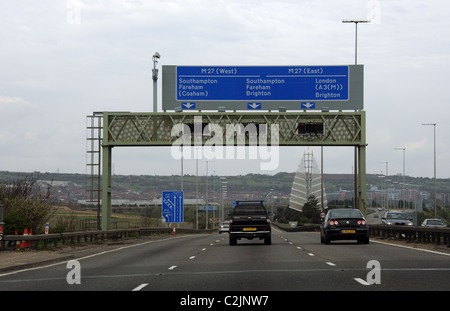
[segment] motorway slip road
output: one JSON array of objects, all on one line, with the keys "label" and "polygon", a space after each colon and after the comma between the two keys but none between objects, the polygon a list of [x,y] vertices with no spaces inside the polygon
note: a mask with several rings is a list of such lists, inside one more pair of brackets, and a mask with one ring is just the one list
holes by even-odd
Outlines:
[{"label": "motorway slip road", "polygon": [[[264,299],[264,293],[270,293],[273,297],[286,292],[301,291],[450,291],[450,254],[446,252],[426,251],[371,241],[368,245],[352,242],[334,242],[330,245],[321,244],[319,234],[315,232],[289,233],[273,230],[272,245],[266,245],[260,240],[240,240],[236,246],[229,246],[227,234],[202,234],[169,236],[150,240],[139,240],[134,243],[104,247],[72,257],[58,263],[53,262],[37,267],[28,267],[22,270],[0,272],[0,291],[7,291],[156,291],[170,293],[176,291],[169,304],[181,305],[184,299],[185,307],[195,307],[194,303],[209,303],[198,299],[206,296],[216,298],[211,307],[239,308],[235,303],[245,304],[250,299]],[[241,292],[254,298],[241,298]],[[207,305],[195,306],[208,309]],[[68,259],[77,261],[68,264]],[[225,300],[226,296],[237,296]]]}]

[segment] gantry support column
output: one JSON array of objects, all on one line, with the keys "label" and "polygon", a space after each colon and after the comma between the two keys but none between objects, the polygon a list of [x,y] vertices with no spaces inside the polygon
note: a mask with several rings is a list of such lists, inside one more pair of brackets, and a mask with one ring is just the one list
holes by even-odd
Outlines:
[{"label": "gantry support column", "polygon": [[366,201],[367,203],[366,188],[366,120],[365,111],[361,111],[361,122],[360,126],[361,132],[361,143],[358,148],[358,185],[359,183],[358,192],[358,207],[361,212],[367,217]]},{"label": "gantry support column", "polygon": [[102,151],[103,155],[102,164],[102,220],[102,230],[111,230],[111,194],[112,172],[112,147],[106,143],[109,141],[107,137],[108,133],[108,125],[109,123],[108,116],[105,112],[104,117],[103,140]]}]

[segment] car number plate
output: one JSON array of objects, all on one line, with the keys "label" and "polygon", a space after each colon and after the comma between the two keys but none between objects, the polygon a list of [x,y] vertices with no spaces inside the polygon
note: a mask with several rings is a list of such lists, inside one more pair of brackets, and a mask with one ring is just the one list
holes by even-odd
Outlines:
[{"label": "car number plate", "polygon": [[250,227],[248,228],[243,228],[243,231],[256,231],[256,228]]},{"label": "car number plate", "polygon": [[342,230],[342,233],[355,233],[355,230]]}]

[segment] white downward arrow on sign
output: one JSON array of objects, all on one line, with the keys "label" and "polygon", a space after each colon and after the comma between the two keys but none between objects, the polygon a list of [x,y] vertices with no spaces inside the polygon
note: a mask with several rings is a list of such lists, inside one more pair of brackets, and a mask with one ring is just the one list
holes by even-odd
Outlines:
[{"label": "white downward arrow on sign", "polygon": [[252,109],[256,109],[260,104],[256,103],[251,103],[253,104],[249,104],[249,105]]},{"label": "white downward arrow on sign", "polygon": [[195,103],[185,103],[184,106],[185,107],[189,109],[190,108],[195,105],[193,104]]}]

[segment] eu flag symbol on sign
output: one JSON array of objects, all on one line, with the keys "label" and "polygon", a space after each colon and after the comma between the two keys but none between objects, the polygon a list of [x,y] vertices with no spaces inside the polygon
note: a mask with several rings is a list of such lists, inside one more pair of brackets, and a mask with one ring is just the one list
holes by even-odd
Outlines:
[{"label": "eu flag symbol on sign", "polygon": [[183,222],[183,191],[164,191],[162,197],[162,216],[166,222],[171,223],[179,223]]}]

